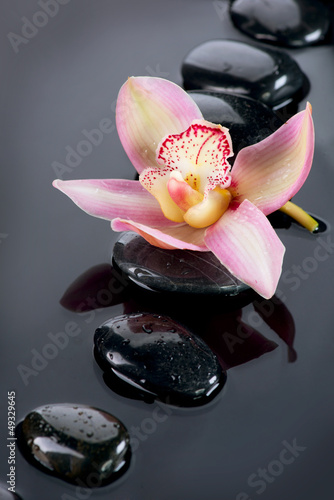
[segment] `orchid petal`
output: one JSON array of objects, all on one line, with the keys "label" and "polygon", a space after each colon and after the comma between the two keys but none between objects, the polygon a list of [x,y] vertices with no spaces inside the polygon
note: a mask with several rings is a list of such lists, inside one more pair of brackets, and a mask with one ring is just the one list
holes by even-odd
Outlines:
[{"label": "orchid petal", "polygon": [[158,203],[138,181],[115,179],[108,180],[104,179],[101,180],[73,180],[67,181],[55,180],[52,185],[71,198],[73,202],[90,215],[109,220],[119,217],[128,218],[135,221],[154,226],[167,225],[170,223],[163,215]]},{"label": "orchid petal", "polygon": [[232,203],[227,211],[218,222],[207,229],[205,237],[206,245],[232,274],[255,290],[265,298],[269,299],[275,292],[280,275],[285,248],[267,219],[261,211],[249,201],[245,200],[240,205],[236,202]]},{"label": "orchid petal", "polygon": [[236,200],[240,202],[245,199],[249,200],[267,215],[283,206],[290,198],[296,194],[305,181],[311,168],[314,148],[314,131],[311,113],[311,105],[307,104],[306,110],[295,115],[270,136],[258,143],[245,148],[239,152],[232,170],[232,181],[230,189]]},{"label": "orchid petal", "polygon": [[213,189],[218,185],[221,187],[229,187],[231,181],[229,172],[230,166],[227,161],[227,158],[233,155],[231,139],[228,130],[220,125],[213,124],[204,120],[195,120],[186,130],[179,134],[170,134],[162,140],[157,149],[157,159],[158,163],[172,170],[176,169],[180,171],[185,181],[193,188],[203,194],[209,189]]},{"label": "orchid petal", "polygon": [[204,236],[205,230],[194,229],[186,224],[180,224],[169,227],[161,227],[158,229],[154,228],[132,221],[117,218],[112,221],[111,226],[114,231],[134,231],[142,236],[147,241],[151,244],[160,248],[169,249],[185,249],[199,251],[209,251],[204,242]]},{"label": "orchid petal", "polygon": [[131,162],[139,173],[146,167],[159,166],[156,161],[156,150],[159,143],[165,135],[179,133],[186,129],[194,119],[202,119],[202,115],[198,107],[188,94],[176,84],[161,78],[147,77],[131,77],[121,88],[118,96],[116,108],[116,124],[120,140]]}]

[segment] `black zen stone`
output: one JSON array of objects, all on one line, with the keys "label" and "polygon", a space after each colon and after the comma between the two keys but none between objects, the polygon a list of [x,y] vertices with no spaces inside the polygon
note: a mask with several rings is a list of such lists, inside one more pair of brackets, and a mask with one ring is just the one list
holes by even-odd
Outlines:
[{"label": "black zen stone", "polygon": [[211,252],[200,252],[184,250],[167,250],[156,247],[148,243],[145,239],[133,232],[127,232],[122,234],[116,243],[113,250],[113,261],[120,269],[134,283],[146,289],[157,292],[218,295],[234,296],[250,288],[240,281],[227,270]]},{"label": "black zen stone", "polygon": [[180,406],[196,406],[204,404],[211,400],[219,391],[225,383],[226,375],[222,370],[216,356],[200,338],[192,334],[182,326],[168,317],[149,313],[134,313],[113,318],[99,327],[96,331],[94,340],[95,354],[100,365],[106,371],[111,370],[115,376],[130,385],[137,391],[143,392],[168,404]]},{"label": "black zen stone", "polygon": [[230,11],[231,18],[237,28],[259,41],[287,47],[302,47],[322,42],[325,38],[330,26],[330,14],[328,10],[320,1],[306,0],[235,0],[231,6]]},{"label": "black zen stone", "polygon": [[185,90],[201,90],[218,91],[242,95],[258,100],[273,108],[278,108],[293,101],[299,101],[306,95],[309,85],[308,80],[296,62],[286,53],[282,51],[265,48],[239,41],[218,39],[204,42],[189,52],[182,63],[182,73]]},{"label": "black zen stone", "polygon": [[245,147],[259,142],[270,135],[284,123],[273,110],[259,101],[246,97],[224,93],[204,91],[190,91],[189,94],[196,103],[201,111],[205,119],[214,123],[219,123],[228,128],[232,139],[234,156],[228,159],[229,163],[233,164],[238,152]]},{"label": "black zen stone", "polygon": [[119,477],[127,468],[130,458],[129,434],[124,426],[117,418],[106,412],[92,407],[69,404],[50,404],[35,409],[25,417],[18,430],[20,449],[27,460],[38,468],[65,481],[76,484],[81,481],[89,488],[98,487],[108,483]]}]

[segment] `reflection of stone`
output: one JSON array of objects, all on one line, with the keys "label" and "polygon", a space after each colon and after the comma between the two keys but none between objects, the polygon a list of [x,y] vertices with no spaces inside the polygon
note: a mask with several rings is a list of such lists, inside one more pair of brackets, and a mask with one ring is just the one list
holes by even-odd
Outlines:
[{"label": "reflection of stone", "polygon": [[328,10],[321,2],[312,0],[236,0],[231,7],[231,17],[236,27],[250,36],[260,41],[282,46],[293,47],[301,47],[306,46],[320,42],[324,39],[329,29],[330,23],[330,15]]},{"label": "reflection of stone", "polygon": [[87,406],[80,406],[69,404],[50,404],[36,409],[27,415],[19,429],[20,447],[27,460],[39,468],[63,480],[76,484],[83,481],[86,488],[97,487],[111,482],[127,469],[130,456],[129,435],[123,424],[115,417],[101,410]]},{"label": "reflection of stone", "polygon": [[180,406],[195,406],[204,404],[212,399],[224,385],[226,378],[215,355],[201,339],[187,330],[178,323],[165,316],[147,313],[137,313],[113,318],[96,330],[94,341],[95,345],[95,352],[101,367],[110,372],[136,389],[168,403]]},{"label": "reflection of stone", "polygon": [[262,102],[270,107],[280,107],[292,101],[299,101],[306,95],[308,81],[298,65],[288,54],[282,51],[265,48],[239,41],[218,39],[205,42],[195,48],[185,57],[182,67],[182,74],[184,82],[184,86],[187,90],[198,89],[213,91],[219,91],[247,96]]},{"label": "reflection of stone", "polygon": [[211,252],[196,252],[184,250],[165,250],[152,246],[140,236],[134,233],[129,232],[121,235],[114,247],[113,256],[114,262],[122,272],[126,274],[131,281],[147,289],[162,292],[174,292],[194,294],[217,294],[233,296],[250,288],[228,272]]},{"label": "reflection of stone", "polygon": [[[218,294],[156,293],[142,287],[128,284],[125,288],[126,294],[124,298],[124,313],[131,314],[146,311],[155,315],[159,314],[168,316],[183,325],[193,333],[201,337],[216,354],[224,370],[247,362],[276,348],[277,344],[261,335],[261,321],[269,326],[289,347],[289,362],[296,360],[296,353],[293,347],[295,328],[293,318],[286,305],[275,296],[268,300],[261,298],[250,288],[234,296],[229,296]],[[103,303],[97,300],[100,295],[100,290],[104,291],[108,286],[111,270],[110,265],[104,264],[90,269],[84,273],[82,277],[90,276],[85,287],[85,280],[80,277],[69,287],[67,301],[72,306],[79,297],[96,297],[97,299],[87,301],[87,310],[99,307],[108,307],[116,303]],[[250,314],[258,314],[261,319],[256,329],[248,325],[248,315],[242,316],[243,308],[253,302],[254,311]],[[129,384],[118,384],[118,394],[129,393]],[[298,231],[299,236],[314,238],[312,234],[304,230],[304,232]],[[116,390],[115,383],[120,381],[114,376],[107,383],[112,383],[112,389]],[[115,269],[111,273],[117,272],[124,281],[124,275]],[[275,214],[282,214],[284,220],[287,216],[279,211]],[[110,375],[110,365],[106,368]],[[104,267],[105,275],[101,272]],[[96,271],[96,280],[93,278]]]},{"label": "reflection of stone", "polygon": [[[145,292],[141,290],[137,295],[137,300],[125,303],[125,312],[130,313],[146,310],[153,313],[158,312],[171,316],[185,326],[193,333],[201,337],[217,356],[223,370],[246,363],[252,360],[272,351],[278,347],[278,343],[265,337],[260,332],[266,323],[288,347],[288,359],[290,363],[296,360],[297,354],[293,347],[295,332],[295,327],[293,317],[284,303],[275,296],[267,300],[255,294],[235,297],[228,300],[219,296],[203,297],[179,297],[170,306],[167,296],[159,293]],[[248,310],[244,310],[246,305],[249,305]]]}]

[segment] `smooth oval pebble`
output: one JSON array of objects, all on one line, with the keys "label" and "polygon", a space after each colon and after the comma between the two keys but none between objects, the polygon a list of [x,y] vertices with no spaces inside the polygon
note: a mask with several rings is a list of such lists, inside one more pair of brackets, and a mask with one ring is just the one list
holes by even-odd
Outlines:
[{"label": "smooth oval pebble", "polygon": [[[21,500],[21,496],[20,498],[17,494],[13,493],[6,488],[1,486],[0,487],[0,500]],[[10,487],[10,486],[11,485],[7,486]]]},{"label": "smooth oval pebble", "polygon": [[232,141],[234,156],[229,159],[229,163],[232,165],[239,151],[245,147],[259,142],[270,135],[284,123],[276,113],[270,108],[259,101],[246,97],[219,92],[201,91],[190,91],[189,94],[196,103],[206,120],[215,123],[219,123],[229,129]]},{"label": "smooth oval pebble", "polygon": [[330,14],[327,8],[319,1],[305,0],[237,0],[231,5],[230,12],[231,18],[236,27],[250,36],[260,41],[288,47],[303,47],[323,41],[325,38],[330,26]]},{"label": "smooth oval pebble", "polygon": [[265,48],[239,41],[218,39],[204,42],[189,52],[182,63],[182,73],[185,90],[201,90],[218,91],[242,95],[258,100],[272,108],[278,108],[293,101],[299,101],[305,96],[309,86],[308,81],[298,65],[288,54],[282,51]]},{"label": "smooth oval pebble", "polygon": [[132,232],[127,232],[122,234],[114,246],[113,253],[113,262],[121,271],[127,275],[132,282],[146,289],[158,292],[196,294],[219,294],[227,296],[234,296],[250,289],[247,285],[241,282],[228,271],[211,252],[201,252],[178,250],[165,250],[151,245],[140,236]]},{"label": "smooth oval pebble", "polygon": [[76,484],[81,480],[88,488],[98,487],[108,483],[119,477],[128,468],[130,457],[130,440],[128,432],[124,426],[117,418],[102,410],[87,406],[63,403],[65,404],[51,404],[37,408],[28,414],[20,426],[18,434],[21,451],[27,460],[40,469],[68,482]]},{"label": "smooth oval pebble", "polygon": [[216,395],[225,383],[226,375],[222,370],[216,356],[200,338],[192,334],[182,326],[168,317],[149,313],[138,313],[119,316],[111,319],[96,330],[94,339],[95,353],[101,364],[110,369],[115,375],[138,391],[143,391],[157,398],[166,403],[179,406],[195,406],[207,403]]}]

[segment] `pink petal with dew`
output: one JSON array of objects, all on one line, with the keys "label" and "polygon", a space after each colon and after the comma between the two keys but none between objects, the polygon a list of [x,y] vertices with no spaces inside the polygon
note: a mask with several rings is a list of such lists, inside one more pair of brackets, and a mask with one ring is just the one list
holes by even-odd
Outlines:
[{"label": "pink petal with dew", "polygon": [[218,185],[222,187],[228,187],[231,181],[229,172],[230,166],[227,161],[227,158],[233,155],[231,139],[228,130],[220,125],[213,124],[204,120],[195,120],[188,129],[179,134],[170,134],[162,140],[157,149],[157,159],[158,163],[172,169],[177,168],[181,173],[183,177],[189,184],[193,188],[204,194],[206,190],[211,189]]},{"label": "pink petal with dew", "polygon": [[240,205],[234,201],[228,210],[219,221],[207,229],[205,237],[205,242],[207,246],[230,272],[240,280],[247,284],[263,297],[269,299],[274,295],[280,276],[285,248],[264,214],[249,201],[245,200]]},{"label": "pink petal with dew", "polygon": [[138,181],[130,180],[113,179],[109,180],[105,179],[99,180],[71,180],[67,181],[57,180],[52,185],[71,198],[73,202],[90,215],[104,219],[111,220],[117,217],[127,218],[144,224],[148,224],[154,226],[167,225],[170,223],[164,216],[157,201],[141,185]]},{"label": "pink petal with dew", "polygon": [[156,150],[159,143],[165,135],[179,133],[186,129],[194,119],[202,119],[202,115],[198,107],[188,94],[177,85],[165,79],[152,77],[131,77],[121,88],[118,96],[116,108],[116,125],[121,142],[131,162],[139,173],[147,167],[159,166],[156,160]]},{"label": "pink petal with dew", "polygon": [[292,197],[296,194],[306,180],[312,164],[314,148],[314,130],[311,112],[311,106],[308,102],[305,110],[295,115],[270,136],[257,144],[244,148],[239,152],[232,170],[232,177],[231,190],[237,201],[249,200],[267,215],[280,208]]},{"label": "pink petal with dew", "polygon": [[111,224],[112,229],[115,231],[133,231],[139,234],[147,241],[151,244],[160,248],[169,249],[185,249],[199,251],[209,251],[204,242],[204,236],[205,230],[192,228],[186,224],[179,224],[172,227],[161,227],[158,229],[143,225],[135,222],[122,219],[114,219]]}]

